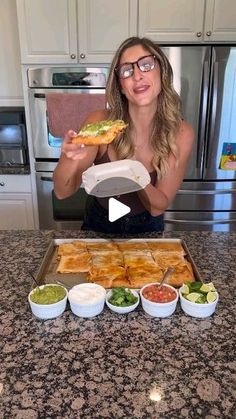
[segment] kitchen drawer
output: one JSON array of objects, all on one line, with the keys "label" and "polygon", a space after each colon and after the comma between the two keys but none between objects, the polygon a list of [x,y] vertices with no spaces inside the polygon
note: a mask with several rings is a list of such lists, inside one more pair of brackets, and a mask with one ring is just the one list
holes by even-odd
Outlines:
[{"label": "kitchen drawer", "polygon": [[31,192],[31,183],[30,176],[28,175],[0,175],[0,193],[8,192]]}]

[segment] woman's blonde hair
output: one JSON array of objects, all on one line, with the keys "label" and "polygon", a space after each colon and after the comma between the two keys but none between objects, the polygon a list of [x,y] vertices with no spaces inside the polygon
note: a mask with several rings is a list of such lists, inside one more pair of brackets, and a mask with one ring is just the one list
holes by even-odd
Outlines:
[{"label": "woman's blonde hair", "polygon": [[180,127],[181,121],[181,101],[173,86],[173,73],[172,68],[167,58],[160,47],[147,38],[131,37],[124,41],[117,50],[112,62],[108,79],[106,91],[106,95],[111,119],[122,119],[129,124],[124,134],[118,138],[113,142],[118,158],[123,159],[131,157],[134,153],[134,147],[130,135],[132,124],[128,111],[128,102],[125,96],[121,91],[120,82],[115,69],[119,65],[121,57],[125,50],[133,46],[140,45],[147,51],[155,56],[160,67],[161,83],[161,91],[157,98],[157,110],[153,120],[153,128],[150,140],[150,144],[153,150],[154,157],[152,162],[157,172],[159,178],[163,176],[168,169],[168,158],[170,154],[174,154],[177,165],[178,161],[178,152],[175,139]]}]

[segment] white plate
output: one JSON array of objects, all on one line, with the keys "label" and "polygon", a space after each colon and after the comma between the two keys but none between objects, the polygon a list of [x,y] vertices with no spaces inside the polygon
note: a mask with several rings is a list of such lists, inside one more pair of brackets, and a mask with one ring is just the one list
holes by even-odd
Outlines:
[{"label": "white plate", "polygon": [[106,163],[91,167],[84,172],[83,171],[82,179],[83,185],[87,193],[99,197],[105,197],[125,194],[145,188],[150,182],[150,176],[147,170],[141,162],[127,159],[128,160],[122,160]]}]

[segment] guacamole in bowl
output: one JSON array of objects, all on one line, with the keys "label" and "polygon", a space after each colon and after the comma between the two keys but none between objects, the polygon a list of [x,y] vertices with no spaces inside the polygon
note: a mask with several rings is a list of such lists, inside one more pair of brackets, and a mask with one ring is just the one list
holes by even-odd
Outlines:
[{"label": "guacamole in bowl", "polygon": [[36,303],[37,304],[51,304],[56,303],[66,297],[66,292],[65,288],[59,285],[46,285],[41,288],[42,287],[36,287],[30,297],[32,302]]},{"label": "guacamole in bowl", "polygon": [[65,309],[66,305],[68,292],[66,288],[60,285],[54,284],[46,284],[35,288],[29,293],[28,297],[28,301],[30,305],[32,312],[37,318],[46,320],[47,319],[51,319],[57,317],[63,313]]}]

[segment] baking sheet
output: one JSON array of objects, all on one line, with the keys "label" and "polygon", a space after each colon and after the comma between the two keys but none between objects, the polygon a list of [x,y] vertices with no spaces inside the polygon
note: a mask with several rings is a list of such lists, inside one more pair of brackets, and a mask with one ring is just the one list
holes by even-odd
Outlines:
[{"label": "baking sheet", "polygon": [[[97,242],[104,243],[112,241],[111,239],[77,239],[74,238],[70,239],[53,239],[50,244],[46,252],[37,274],[35,275],[37,280],[40,284],[61,282],[69,287],[82,283],[87,282],[87,273],[57,273],[56,271],[59,260],[57,253],[58,245],[60,244],[73,242],[77,240],[81,242],[90,242],[95,243]],[[157,239],[134,239],[125,240],[132,243],[132,241],[137,242],[151,242],[180,243],[184,249],[186,253],[185,259],[191,263],[195,279],[195,281],[202,281],[196,266],[192,257],[189,251],[185,242],[181,239],[167,239],[163,238]],[[115,239],[114,242],[124,242],[124,239]]]}]

